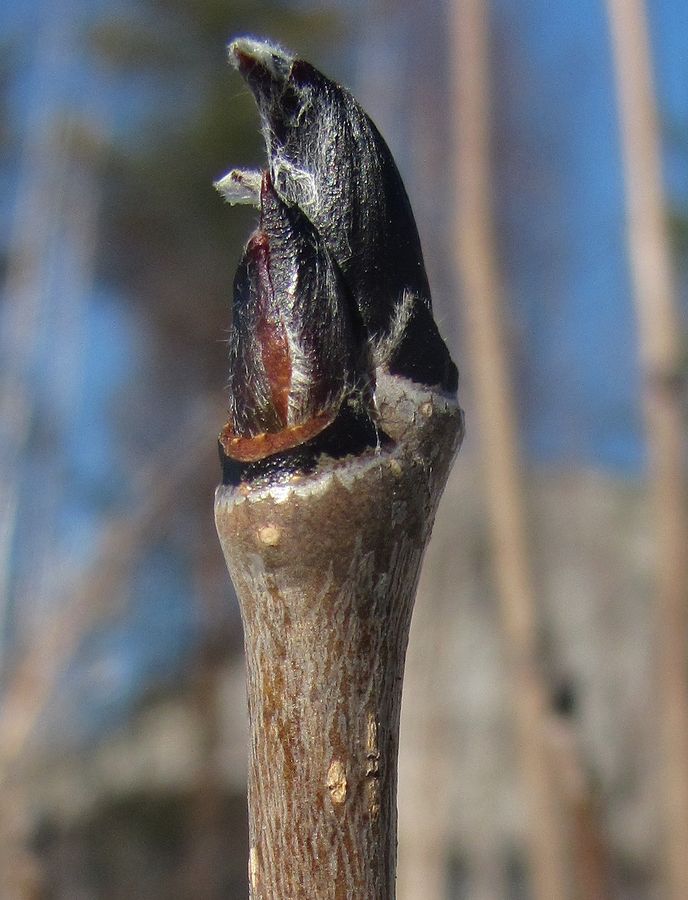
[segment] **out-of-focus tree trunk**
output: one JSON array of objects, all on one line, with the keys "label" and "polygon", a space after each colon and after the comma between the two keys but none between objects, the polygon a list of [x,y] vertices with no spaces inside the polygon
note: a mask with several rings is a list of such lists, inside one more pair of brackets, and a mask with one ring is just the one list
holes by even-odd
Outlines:
[{"label": "out-of-focus tree trunk", "polygon": [[579,900],[603,900],[611,896],[611,869],[607,845],[601,828],[597,799],[581,762],[575,734],[565,716],[551,715],[549,722],[549,743],[552,749],[557,776],[559,794],[569,827],[571,855],[575,872],[576,896]]},{"label": "out-of-focus tree trunk", "polygon": [[481,443],[494,554],[496,587],[500,602],[504,644],[511,686],[517,745],[527,812],[528,859],[533,895],[538,900],[562,900],[569,896],[565,846],[565,830],[557,795],[546,730],[549,707],[548,691],[539,668],[537,608],[527,545],[525,511],[517,438],[515,405],[507,361],[501,279],[498,271],[492,221],[490,167],[488,11],[484,0],[455,0],[452,37],[455,71],[456,180],[459,194],[456,216],[456,254],[462,282],[474,403],[482,438]]},{"label": "out-of-focus tree trunk", "polygon": [[682,361],[682,324],[675,298],[662,181],[660,140],[646,8],[642,0],[607,0],[618,91],[621,136],[626,176],[627,220],[629,250],[643,377],[643,398],[649,455],[650,485],[656,520],[657,550],[657,581],[656,585],[658,694],[661,723],[667,897],[678,900],[688,897],[688,696],[686,674],[688,575],[688,518],[685,476],[685,430]]}]

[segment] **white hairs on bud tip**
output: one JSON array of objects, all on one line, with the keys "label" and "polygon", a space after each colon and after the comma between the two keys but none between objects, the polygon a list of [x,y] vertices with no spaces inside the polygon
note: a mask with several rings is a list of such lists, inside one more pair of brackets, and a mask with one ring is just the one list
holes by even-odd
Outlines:
[{"label": "white hairs on bud tip", "polygon": [[235,67],[239,65],[237,51],[249,56],[277,75],[275,60],[279,59],[290,64],[295,59],[295,55],[276,44],[246,36],[233,40],[228,46],[227,50],[230,63]]}]

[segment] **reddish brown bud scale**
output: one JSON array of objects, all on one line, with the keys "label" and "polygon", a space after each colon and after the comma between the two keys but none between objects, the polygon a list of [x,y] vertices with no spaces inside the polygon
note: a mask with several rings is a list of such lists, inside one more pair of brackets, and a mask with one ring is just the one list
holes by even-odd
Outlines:
[{"label": "reddish brown bud scale", "polygon": [[274,192],[270,175],[264,172],[260,181],[260,224],[248,241],[234,284],[234,315],[230,339],[230,418],[219,439],[224,453],[233,460],[253,462],[284,451],[311,439],[335,420],[345,398],[353,399],[366,379],[356,371],[359,352],[355,344],[345,290],[337,268],[315,230],[298,208],[285,205]]},{"label": "reddish brown bud scale", "polygon": [[237,461],[246,463],[259,461],[269,456],[284,452],[299,446],[315,437],[334,421],[335,415],[331,412],[314,417],[307,422],[300,425],[289,426],[275,433],[262,433],[252,437],[242,437],[234,433],[229,423],[225,425],[219,436],[220,445],[227,456]]},{"label": "reddish brown bud scale", "polygon": [[268,235],[262,231],[257,231],[247,245],[246,254],[253,260],[257,274],[257,280],[260,285],[259,296],[263,302],[257,313],[255,329],[256,337],[260,346],[262,361],[270,386],[272,402],[282,427],[287,427],[289,392],[291,387],[292,367],[290,352],[284,323],[274,309],[275,299],[270,270],[270,243]]}]

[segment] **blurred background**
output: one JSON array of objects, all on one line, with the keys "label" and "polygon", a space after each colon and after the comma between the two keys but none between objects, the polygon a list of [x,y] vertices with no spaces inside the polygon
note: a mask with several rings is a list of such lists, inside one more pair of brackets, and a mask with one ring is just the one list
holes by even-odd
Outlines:
[{"label": "blurred background", "polygon": [[685,320],[688,249],[688,6],[681,0],[580,0],[576,4],[526,0],[396,0],[136,0],[13,0],[0,13],[0,899],[246,898],[246,723],[240,619],[212,523],[213,490],[219,476],[215,436],[224,421],[225,359],[233,273],[254,214],[224,205],[211,183],[235,164],[262,164],[257,115],[246,87],[226,63],[225,43],[240,32],[268,36],[295,50],[353,89],[387,138],[407,184],[423,240],[436,314],[460,367],[468,434],[439,512],[419,592],[410,645],[401,737],[399,899],[408,900],[688,898],[688,715],[686,692]]}]

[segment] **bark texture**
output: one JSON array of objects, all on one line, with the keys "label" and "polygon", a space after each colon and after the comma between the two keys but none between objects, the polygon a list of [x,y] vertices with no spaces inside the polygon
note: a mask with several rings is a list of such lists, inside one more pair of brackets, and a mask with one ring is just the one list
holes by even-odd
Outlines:
[{"label": "bark texture", "polygon": [[395,896],[397,755],[402,678],[411,615],[420,566],[438,502],[462,433],[462,414],[454,398],[378,372],[377,398],[381,425],[394,442],[388,448],[338,460],[322,457],[315,472],[261,484],[218,487],[215,506],[217,529],[240,603],[245,632],[251,738],[249,769],[250,889],[253,900],[345,900],[388,900]]}]

